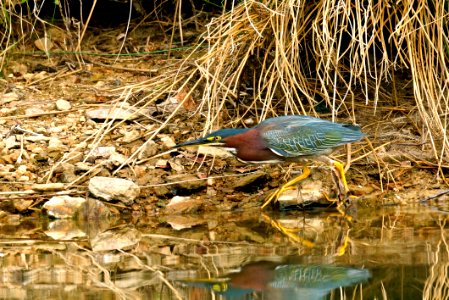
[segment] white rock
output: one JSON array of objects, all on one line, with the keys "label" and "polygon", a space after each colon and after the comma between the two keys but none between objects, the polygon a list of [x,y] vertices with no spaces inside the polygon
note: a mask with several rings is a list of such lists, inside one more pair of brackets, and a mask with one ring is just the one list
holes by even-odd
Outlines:
[{"label": "white rock", "polygon": [[119,200],[125,204],[132,204],[137,197],[138,197],[140,193],[140,189],[138,185],[131,181],[125,179],[105,177],[98,176],[90,179],[88,188],[91,193],[97,197],[101,198],[107,201],[115,200]]},{"label": "white rock", "polygon": [[111,230],[103,232],[99,234],[91,239],[91,246],[93,251],[108,251],[120,249],[129,249],[135,246],[141,239],[141,234],[136,228],[126,227],[119,230]]},{"label": "white rock", "polygon": [[90,156],[92,156],[96,158],[109,158],[112,154],[116,153],[116,148],[113,146],[106,146],[102,147],[97,147],[93,149],[90,153]]},{"label": "white rock", "polygon": [[46,184],[33,184],[31,188],[32,189],[38,191],[48,191],[61,190],[64,188],[64,184],[62,183],[50,183]]},{"label": "white rock", "polygon": [[25,174],[27,170],[27,166],[25,165],[20,165],[17,169],[17,174],[22,175],[24,175]]},{"label": "white rock", "polygon": [[65,219],[69,218],[84,219],[84,220],[106,218],[110,216],[110,212],[103,202],[94,199],[81,197],[74,197],[66,195],[61,196],[54,196],[42,206],[47,210],[47,214],[52,216],[56,218]]},{"label": "white rock", "polygon": [[56,218],[72,218],[87,201],[87,199],[83,197],[75,197],[64,195],[66,196],[55,196],[49,199],[43,206],[47,211],[47,214]]},{"label": "white rock", "polygon": [[175,146],[176,144],[171,136],[160,134],[162,135],[158,135],[162,142],[167,148],[171,148]]},{"label": "white rock", "polygon": [[71,109],[71,105],[69,101],[62,99],[58,99],[55,104],[57,109],[57,110],[64,111],[69,110]]},{"label": "white rock", "polygon": [[132,120],[137,118],[141,114],[137,113],[136,114],[136,109],[132,108],[133,107],[127,108],[109,107],[111,108],[102,108],[94,109],[86,111],[86,114],[87,118],[92,119],[98,119],[102,120],[106,119],[125,120]]},{"label": "white rock", "polygon": [[46,136],[40,135],[34,135],[32,136],[25,136],[24,139],[25,141],[36,142],[42,141],[46,141],[50,140],[50,138]]},{"label": "white rock", "polygon": [[25,110],[25,114],[26,116],[30,116],[37,115],[45,113],[45,110],[42,109],[38,107],[30,107],[26,109]]},{"label": "white rock", "polygon": [[49,139],[48,151],[50,152],[57,151],[64,151],[66,148],[60,139],[53,137]]},{"label": "white rock", "polygon": [[15,135],[12,135],[5,139],[4,140],[5,144],[5,148],[8,149],[14,148],[19,146],[20,144],[20,143],[16,141],[16,139]]},{"label": "white rock", "polygon": [[71,240],[77,238],[84,238],[88,235],[86,232],[78,228],[77,222],[73,220],[64,219],[62,220],[57,220],[49,223],[47,228],[44,232],[46,235],[56,240]]}]

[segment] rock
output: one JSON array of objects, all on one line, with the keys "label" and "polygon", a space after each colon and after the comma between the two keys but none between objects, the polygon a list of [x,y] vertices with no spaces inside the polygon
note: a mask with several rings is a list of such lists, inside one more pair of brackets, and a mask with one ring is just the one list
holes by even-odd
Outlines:
[{"label": "rock", "polygon": [[175,230],[179,230],[191,228],[205,223],[207,222],[203,219],[196,216],[192,216],[168,215],[166,218],[166,222]]},{"label": "rock", "polygon": [[196,212],[202,208],[204,202],[201,200],[188,197],[187,197],[176,196],[171,199],[169,204],[166,207],[163,212],[164,214],[169,215],[188,213],[192,213]]},{"label": "rock", "polygon": [[35,107],[30,107],[26,109],[25,110],[25,115],[27,116],[31,116],[43,114],[45,113],[45,110],[41,109],[43,108]]},{"label": "rock", "polygon": [[43,206],[47,211],[47,214],[56,218],[74,218],[84,205],[86,205],[87,199],[82,197],[60,196],[54,196],[47,201]]},{"label": "rock", "polygon": [[162,198],[166,196],[167,195],[172,194],[172,192],[168,187],[164,186],[157,186],[159,187],[154,187],[154,193],[157,197]]},{"label": "rock", "polygon": [[167,169],[169,166],[168,161],[164,159],[160,159],[156,161],[155,166],[157,168],[163,169]]},{"label": "rock", "polygon": [[195,191],[206,187],[207,186],[207,182],[206,180],[202,180],[195,176],[190,174],[178,174],[180,175],[175,175],[167,176],[166,178],[167,182],[172,183],[172,187],[176,189],[191,191]]},{"label": "rock", "polygon": [[174,159],[176,160],[172,160],[168,162],[171,168],[172,169],[177,172],[179,173],[183,171],[184,171],[184,167],[180,160]]},{"label": "rock", "polygon": [[45,141],[49,141],[50,139],[49,137],[42,135],[34,135],[30,136],[25,136],[24,139],[26,141],[34,142]]},{"label": "rock", "polygon": [[51,152],[61,152],[65,151],[67,147],[65,146],[61,140],[55,137],[51,137],[49,140],[48,151]]},{"label": "rock", "polygon": [[326,199],[325,195],[332,195],[332,190],[325,186],[322,181],[316,178],[317,176],[312,176],[314,178],[308,178],[300,183],[300,184],[289,189],[283,192],[279,197],[278,201],[281,208],[287,208],[290,206],[298,206],[302,208],[311,205],[329,205],[333,204]]},{"label": "rock", "polygon": [[171,148],[175,146],[176,144],[171,136],[161,134],[157,136],[161,139],[161,140],[163,144],[166,148]]},{"label": "rock", "polygon": [[128,158],[124,155],[119,153],[114,152],[116,153],[111,154],[111,155],[108,160],[108,162],[112,163],[112,165],[117,166],[121,165],[121,164],[125,163]]},{"label": "rock", "polygon": [[60,99],[56,101],[55,106],[56,104],[56,109],[62,111],[66,111],[71,109],[72,107],[69,101],[62,99]]},{"label": "rock", "polygon": [[20,146],[20,143],[16,141],[16,136],[14,135],[12,135],[5,139],[4,138],[5,148],[6,149],[10,149],[15,148]]},{"label": "rock", "polygon": [[91,170],[92,169],[92,165],[88,163],[84,162],[78,162],[73,166],[75,166],[75,170],[78,171],[86,172]]},{"label": "rock", "polygon": [[34,41],[35,47],[42,51],[47,52],[53,48],[53,43],[50,38],[44,37],[42,38],[40,38]]},{"label": "rock", "polygon": [[242,176],[239,177],[236,181],[232,182],[232,186],[230,186],[230,188],[237,189],[241,189],[246,187],[252,184],[261,179],[266,178],[266,173],[261,171],[257,171],[257,172],[252,173]]},{"label": "rock", "polygon": [[30,177],[26,175],[23,175],[19,177],[18,176],[17,181],[22,182],[28,182],[30,179]]},{"label": "rock", "polygon": [[100,201],[93,199],[88,199],[81,197],[74,197],[66,195],[62,196],[54,196],[42,206],[47,210],[47,214],[56,218],[65,219],[63,218],[82,219],[86,220],[93,219],[104,218],[110,216],[110,212],[108,208]]},{"label": "rock", "polygon": [[135,130],[125,131],[123,137],[119,138],[118,141],[122,143],[130,143],[140,138],[140,132],[137,130]]},{"label": "rock", "polygon": [[[1,100],[0,104],[6,104],[6,103],[15,101],[19,100],[19,95],[17,93],[13,92],[9,92],[9,93],[2,94]],[[23,72],[26,73],[26,72],[27,71]],[[26,66],[25,67],[26,69]]]},{"label": "rock", "polygon": [[102,158],[109,158],[112,154],[116,153],[116,148],[113,146],[106,146],[104,147],[97,147],[90,151],[89,156],[89,157]]},{"label": "rock", "polygon": [[35,201],[31,200],[19,199],[15,199],[13,203],[14,207],[17,211],[22,212],[26,211],[33,203]]},{"label": "rock", "polygon": [[51,191],[60,190],[64,189],[64,184],[62,183],[50,183],[46,184],[33,184],[30,188],[36,191]]},{"label": "rock", "polygon": [[75,167],[73,164],[67,163],[63,163],[57,171],[61,172],[60,181],[64,183],[69,183],[74,181],[79,178],[78,177],[75,173]]},{"label": "rock", "polygon": [[129,249],[136,245],[140,242],[141,238],[141,233],[137,229],[130,227],[126,227],[118,230],[110,230],[99,234],[91,239],[91,246],[93,251],[105,251],[118,250],[122,249],[124,250]]},{"label": "rock", "polygon": [[197,152],[198,154],[209,155],[222,158],[234,157],[234,155],[230,152],[225,150],[218,147],[203,146],[199,146],[197,150]]},{"label": "rock", "polygon": [[85,238],[87,235],[87,233],[79,228],[78,227],[75,221],[71,220],[63,219],[65,220],[57,220],[49,223],[48,228],[44,232],[46,235],[56,240],[71,240],[77,238]]},{"label": "rock", "polygon": [[18,226],[20,223],[21,215],[17,214],[13,214],[0,210],[0,221],[3,227],[4,226]]},{"label": "rock", "polygon": [[154,141],[151,140],[146,142],[142,149],[138,154],[138,159],[140,160],[154,156],[159,153],[160,149],[159,150],[159,145],[154,142]]},{"label": "rock", "polygon": [[34,144],[29,145],[34,147],[28,147],[27,150],[31,150],[31,153],[36,154],[43,153],[44,151],[44,149],[43,148],[38,146],[34,146]]},{"label": "rock", "polygon": [[97,176],[90,179],[89,184],[89,191],[94,195],[107,201],[115,200],[119,200],[125,204],[128,205],[133,203],[135,199],[139,196],[140,192],[140,188],[133,182],[125,179],[117,178],[105,177]]},{"label": "rock", "polygon": [[122,120],[133,120],[140,116],[140,114],[136,113],[136,109],[131,107],[126,108],[112,107],[105,107],[107,108],[102,108],[94,109],[86,111],[86,117],[90,119],[101,120],[109,119]]}]

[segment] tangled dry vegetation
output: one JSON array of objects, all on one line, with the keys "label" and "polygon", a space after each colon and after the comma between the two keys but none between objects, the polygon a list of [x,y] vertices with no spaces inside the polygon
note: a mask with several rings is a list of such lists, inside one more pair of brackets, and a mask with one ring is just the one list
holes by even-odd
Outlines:
[{"label": "tangled dry vegetation", "polygon": [[[148,189],[142,196],[154,204],[174,193],[168,188],[173,182],[167,178],[174,174],[193,172],[183,166],[196,159],[189,154],[160,154],[176,142],[221,127],[250,126],[268,117],[287,114],[308,114],[343,122],[360,124],[369,137],[352,148],[351,159],[337,156],[344,161],[350,161],[362,178],[357,184],[372,182],[380,192],[423,184],[421,180],[444,183],[448,160],[448,142],[446,134],[449,94],[447,8],[443,0],[432,3],[405,1],[395,4],[380,2],[327,1],[306,2],[302,1],[251,1],[229,2],[220,14],[209,14],[193,9],[193,17],[183,18],[182,1],[176,1],[175,11],[169,22],[160,20],[158,10],[165,2],[153,9],[151,26],[144,26],[144,21],[125,30],[124,36],[106,31],[96,32],[89,28],[90,17],[84,24],[66,22],[65,31],[39,18],[29,21],[12,1],[3,3],[3,24],[1,66],[5,77],[2,81],[4,93],[12,97],[1,102],[10,108],[20,103],[15,83],[27,87],[64,86],[65,91],[77,91],[76,98],[70,99],[74,106],[64,123],[74,125],[63,129],[64,133],[78,134],[60,149],[61,153],[33,168],[36,172],[25,185],[37,182],[65,182],[68,188],[83,188],[85,182],[93,175],[128,177]],[[44,51],[56,72],[29,76],[17,66],[18,58],[31,38],[35,40],[35,46]],[[17,119],[24,119],[21,125],[35,122],[32,118],[61,117],[60,113],[49,111],[21,115],[21,110],[5,108],[2,114],[3,130],[8,131]],[[111,145],[121,149],[122,158],[110,165],[89,158],[97,147]],[[86,110],[102,106],[109,110],[124,109],[129,115],[117,119],[112,113],[101,123],[83,119]],[[202,180],[219,172],[230,165],[243,173],[251,169],[242,169],[231,162],[216,160],[214,168],[210,162],[196,176]],[[83,72],[95,72],[101,69],[108,84],[96,80],[94,100],[85,81],[78,83]],[[82,49],[106,53],[145,52],[148,59],[115,57],[111,59],[91,56]],[[18,162],[3,143],[4,173],[13,173]],[[176,48],[198,32],[202,32],[193,47],[180,51]],[[66,173],[65,164],[75,162],[92,163],[88,166],[78,164],[74,177]],[[49,96],[54,99],[65,94],[59,90]],[[41,151],[24,148],[32,153],[45,154],[48,149]],[[170,26],[172,30],[167,36],[160,30]],[[269,172],[271,178],[279,178],[275,169]],[[207,195],[217,195],[217,191],[212,188]],[[168,56],[154,56],[158,51]],[[214,185],[210,180],[204,187]],[[47,49],[49,43],[57,45]],[[268,184],[263,192],[272,187]]]},{"label": "tangled dry vegetation", "polygon": [[[222,127],[252,126],[266,117],[288,114],[307,114],[337,121],[360,124],[368,137],[352,147],[349,156],[339,151],[334,156],[347,163],[352,192],[379,201],[389,190],[394,195],[414,188],[415,193],[402,198],[415,200],[436,193],[430,189],[444,188],[448,166],[448,141],[446,135],[449,95],[447,2],[438,0],[431,3],[415,1],[334,1],[264,0],[228,1],[220,11],[208,12],[193,8],[191,16],[183,14],[187,1],[177,0],[171,15],[162,15],[168,1],[158,1],[151,13],[122,29],[101,29],[91,26],[91,15],[82,23],[66,17],[63,24],[50,22],[39,16],[41,2],[19,4],[12,1],[1,1],[0,64],[1,73],[0,142],[0,221],[14,228],[12,235],[4,225],[4,236],[20,237],[25,246],[4,251],[5,266],[16,273],[18,261],[22,269],[35,274],[33,267],[43,268],[33,254],[38,250],[55,253],[67,245],[67,254],[60,255],[71,276],[86,276],[94,287],[107,288],[123,298],[138,298],[128,290],[146,287],[151,277],[156,291],[166,285],[174,294],[173,298],[182,298],[161,271],[174,270],[186,254],[189,264],[201,265],[206,270],[230,269],[243,264],[248,253],[265,256],[305,253],[311,249],[307,239],[328,247],[320,256],[343,255],[344,237],[355,233],[350,244],[361,253],[373,253],[374,259],[360,261],[360,265],[384,260],[382,249],[392,249],[388,239],[402,246],[407,238],[408,250],[420,249],[409,236],[418,223],[427,229],[419,234],[419,241],[428,245],[420,254],[431,258],[428,236],[430,222],[419,212],[403,223],[394,218],[386,226],[381,215],[354,224],[363,228],[352,230],[342,216],[327,218],[316,216],[305,218],[309,224],[321,224],[319,229],[301,224],[296,217],[288,221],[296,228],[307,227],[306,240],[297,239],[302,231],[282,232],[282,223],[265,216],[265,225],[259,224],[260,212],[252,210],[230,211],[237,207],[259,207],[258,201],[282,180],[287,168],[245,166],[215,151],[216,158],[188,150],[169,152],[174,144]],[[88,192],[88,181],[97,176],[129,179],[141,189],[135,200],[125,197],[102,206],[92,214],[98,222],[89,222],[83,230],[64,219],[56,226],[16,226],[24,215],[40,216],[42,204],[52,197],[64,195],[93,199]],[[432,294],[436,282],[445,280],[446,262],[435,255],[436,267],[443,270],[426,282],[426,294]],[[177,195],[197,194],[174,212],[166,204]],[[106,211],[118,213],[133,210],[127,221],[96,218]],[[57,241],[77,240],[73,244],[39,245],[43,232]],[[381,242],[373,246],[360,234],[371,229]],[[114,251],[118,255],[105,267],[95,259]],[[209,215],[175,214],[202,210],[225,210]],[[314,172],[312,182],[326,181],[326,173]],[[120,269],[128,274],[111,282],[113,270]],[[119,279],[130,289],[117,290]],[[354,257],[347,256],[347,264],[355,264]],[[417,257],[400,256],[409,263]],[[399,264],[397,256],[393,254],[391,264]],[[223,262],[215,262],[214,252]],[[187,230],[202,226],[204,230]],[[129,283],[129,278],[142,280]]]}]

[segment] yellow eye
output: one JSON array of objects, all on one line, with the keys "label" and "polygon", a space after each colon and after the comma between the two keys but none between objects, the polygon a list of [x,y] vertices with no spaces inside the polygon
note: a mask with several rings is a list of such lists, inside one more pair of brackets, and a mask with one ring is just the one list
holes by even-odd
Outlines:
[{"label": "yellow eye", "polygon": [[212,142],[216,141],[214,142],[216,142],[221,140],[221,136],[213,136],[209,137],[206,139]]}]

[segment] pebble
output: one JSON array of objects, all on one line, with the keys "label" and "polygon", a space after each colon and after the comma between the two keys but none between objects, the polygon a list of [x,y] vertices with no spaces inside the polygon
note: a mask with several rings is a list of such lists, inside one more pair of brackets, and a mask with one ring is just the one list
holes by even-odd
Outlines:
[{"label": "pebble", "polygon": [[166,177],[166,181],[173,184],[171,186],[176,189],[180,189],[186,191],[193,191],[201,189],[206,187],[208,185],[207,184],[206,180],[200,180],[197,176],[189,174],[181,174],[177,175],[171,175]]},{"label": "pebble", "polygon": [[60,99],[56,101],[55,106],[56,104],[56,109],[62,111],[66,111],[71,109],[72,107],[69,101],[62,99]]},{"label": "pebble", "polygon": [[34,201],[33,200],[19,199],[15,199],[13,203],[15,209],[20,212],[24,212],[25,211],[32,205]]},{"label": "pebble", "polygon": [[139,243],[141,239],[141,233],[137,229],[129,227],[125,227],[117,230],[109,230],[101,233],[91,239],[90,243],[93,251],[108,251],[120,249],[129,249],[133,247]]},{"label": "pebble", "polygon": [[55,196],[51,198],[42,206],[47,210],[47,214],[56,218],[64,219],[77,217],[79,219],[91,219],[95,218],[108,217],[110,213],[109,209],[100,201],[92,199],[87,199],[84,197],[74,197],[66,195],[61,196]]},{"label": "pebble", "polygon": [[138,154],[138,158],[139,160],[147,158],[154,156],[159,153],[160,149],[159,150],[159,145],[154,142],[155,141],[150,140],[146,142],[142,149]]},{"label": "pebble", "polygon": [[140,189],[138,185],[131,181],[125,179],[97,176],[90,179],[88,188],[90,192],[95,196],[99,198],[103,199],[107,201],[118,200],[127,205],[132,204],[137,197],[138,197],[140,193]]},{"label": "pebble", "polygon": [[53,137],[49,139],[48,151],[50,152],[55,151],[64,151],[66,147],[64,145],[60,139]]},{"label": "pebble", "polygon": [[90,153],[90,156],[92,156],[96,158],[109,158],[112,154],[116,153],[116,148],[113,146],[102,146],[94,148]]},{"label": "pebble", "polygon": [[16,141],[16,137],[13,135],[12,135],[5,139],[4,140],[5,144],[5,148],[8,149],[14,148],[19,146],[20,144],[20,143]]},{"label": "pebble", "polygon": [[30,116],[37,115],[45,113],[46,112],[42,109],[38,107],[30,107],[26,109],[25,110],[25,114],[26,116]]},{"label": "pebble", "polygon": [[135,108],[126,108],[108,107],[104,107],[106,108],[102,108],[94,109],[86,111],[86,117],[90,119],[103,120],[107,119],[124,120],[133,120],[137,118],[140,114],[135,112]]},{"label": "pebble", "polygon": [[33,184],[31,188],[32,190],[41,191],[48,191],[61,190],[64,188],[64,184],[62,183],[50,183],[46,184]]}]

